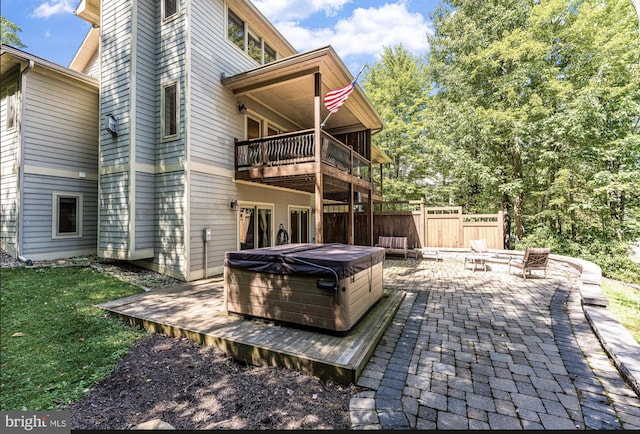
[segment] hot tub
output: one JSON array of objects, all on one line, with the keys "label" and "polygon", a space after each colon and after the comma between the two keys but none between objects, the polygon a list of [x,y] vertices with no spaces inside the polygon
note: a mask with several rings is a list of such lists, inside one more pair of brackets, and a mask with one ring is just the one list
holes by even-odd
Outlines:
[{"label": "hot tub", "polygon": [[230,252],[225,253],[224,270],[225,304],[227,312],[341,332],[349,331],[358,321],[382,296],[384,248],[340,244],[288,244],[279,246]]}]

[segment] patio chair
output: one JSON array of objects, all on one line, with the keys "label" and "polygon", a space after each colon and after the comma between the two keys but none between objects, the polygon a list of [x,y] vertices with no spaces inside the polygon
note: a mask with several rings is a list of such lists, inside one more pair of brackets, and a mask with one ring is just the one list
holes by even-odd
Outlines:
[{"label": "patio chair", "polygon": [[470,256],[466,256],[464,265],[465,269],[468,263],[473,265],[474,272],[476,270],[476,266],[479,265],[483,267],[484,271],[486,271],[486,259],[491,258],[495,258],[497,254],[488,250],[487,244],[485,239],[481,239],[477,240],[470,240],[470,245],[472,254]]},{"label": "patio chair", "polygon": [[522,270],[523,279],[526,279],[527,271],[531,277],[531,270],[544,270],[544,278],[546,278],[546,270],[550,252],[550,248],[526,248],[522,259],[516,259],[512,258],[509,262],[509,273],[511,273],[511,266]]}]

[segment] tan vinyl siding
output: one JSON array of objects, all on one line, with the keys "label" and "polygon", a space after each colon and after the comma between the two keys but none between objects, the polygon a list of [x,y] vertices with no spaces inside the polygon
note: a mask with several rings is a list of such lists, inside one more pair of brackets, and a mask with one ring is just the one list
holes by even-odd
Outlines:
[{"label": "tan vinyl siding", "polygon": [[[24,175],[24,192],[23,219],[25,226],[28,230],[24,230],[23,255],[28,258],[36,260],[42,258],[50,259],[67,257],[69,252],[84,252],[84,254],[96,254],[97,222],[97,190],[95,181],[38,175]],[[52,238],[53,203],[53,192],[59,192],[82,195],[82,236],[78,238]]]},{"label": "tan vinyl siding", "polygon": [[90,63],[90,64],[86,71],[86,74],[91,76],[94,77],[99,78],[100,76],[100,61],[99,56],[97,53],[95,56]]}]

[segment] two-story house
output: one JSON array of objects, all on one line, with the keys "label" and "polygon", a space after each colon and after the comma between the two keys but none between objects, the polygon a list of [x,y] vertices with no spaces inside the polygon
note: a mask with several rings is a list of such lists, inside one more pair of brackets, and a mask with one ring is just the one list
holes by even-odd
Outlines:
[{"label": "two-story house", "polygon": [[43,260],[96,254],[98,201],[98,140],[99,84],[96,79],[13,48],[2,45],[0,52],[0,224],[1,228],[0,247],[10,255],[27,260]]},{"label": "two-story house", "polygon": [[[382,129],[384,124],[358,85],[338,112],[329,116],[322,100],[327,91],[347,85],[354,78],[331,46],[299,54],[250,2],[245,0],[82,0],[75,14],[94,25],[69,67],[79,75],[98,78],[99,94],[93,124],[98,135],[95,245],[98,256],[133,261],[142,266],[188,281],[222,273],[225,251],[275,245],[281,230],[286,232],[288,242],[340,242],[373,245],[373,202],[382,199],[373,179],[373,170],[388,158],[371,144],[371,136]],[[29,249],[16,252],[28,258]],[[42,234],[45,245],[52,234]]]}]

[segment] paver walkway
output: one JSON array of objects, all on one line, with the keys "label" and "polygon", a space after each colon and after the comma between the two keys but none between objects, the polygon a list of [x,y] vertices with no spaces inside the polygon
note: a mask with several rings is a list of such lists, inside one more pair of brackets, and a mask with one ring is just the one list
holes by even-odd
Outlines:
[{"label": "paver walkway", "polygon": [[640,399],[624,381],[606,354],[584,316],[577,288],[567,275],[550,271],[546,280],[541,277],[524,280],[518,275],[509,275],[504,265],[494,265],[488,272],[464,270],[462,262],[450,260],[441,262],[408,260],[385,261],[385,285],[409,292],[356,384],[364,389],[350,399],[352,429],[640,429]]}]

